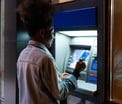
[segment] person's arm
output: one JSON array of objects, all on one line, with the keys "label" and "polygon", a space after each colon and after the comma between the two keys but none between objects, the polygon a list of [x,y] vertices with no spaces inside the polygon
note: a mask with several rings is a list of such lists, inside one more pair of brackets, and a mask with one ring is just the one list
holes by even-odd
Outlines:
[{"label": "person's arm", "polygon": [[[50,92],[53,97],[53,98],[58,99],[65,99],[69,93],[70,92],[75,89],[76,84],[77,86],[76,78],[72,75],[68,77],[68,78],[63,81],[61,79],[57,74],[56,72],[56,68],[51,58],[47,57],[45,57],[42,62],[42,65],[40,71],[42,79],[42,80],[44,84],[47,88],[49,92]],[[72,81],[70,81],[71,79]],[[73,81],[73,83],[71,82]]]},{"label": "person's arm", "polygon": [[[80,59],[77,63],[76,62],[75,68],[72,74],[64,73],[64,76],[66,74],[65,78],[63,80],[65,84],[67,84],[68,87],[67,92],[69,90],[69,92],[70,92],[76,88],[77,86],[77,80],[80,75],[80,72],[85,69],[86,65],[84,61]],[[63,95],[63,96],[67,97],[64,95]],[[62,78],[63,78],[63,77],[62,76]],[[67,94],[68,94],[69,93],[67,93]]]},{"label": "person's arm", "polygon": [[85,69],[86,65],[83,59],[81,59],[76,63],[75,68],[72,74],[76,77],[77,80],[80,75],[80,72]]},{"label": "person's arm", "polygon": [[66,98],[70,92],[74,90],[77,86],[77,80],[76,76],[72,74],[66,78],[66,79],[62,81],[60,77],[56,74],[56,68],[53,62],[50,58],[45,58],[43,61],[42,67],[41,70],[41,74],[43,82],[47,88],[48,90],[52,95],[55,99],[59,99],[61,100]]},{"label": "person's arm", "polygon": [[53,98],[58,99],[59,99],[59,90],[57,84],[58,86],[56,73],[55,66],[53,64],[52,59],[51,61],[50,57],[46,57],[42,60],[42,64],[40,70],[41,77],[44,85],[48,91],[53,97]]}]

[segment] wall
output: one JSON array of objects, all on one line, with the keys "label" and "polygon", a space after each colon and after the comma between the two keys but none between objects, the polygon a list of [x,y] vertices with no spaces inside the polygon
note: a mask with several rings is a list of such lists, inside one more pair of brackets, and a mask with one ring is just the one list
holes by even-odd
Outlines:
[{"label": "wall", "polygon": [[112,59],[113,61],[112,66],[113,64],[112,76],[113,80],[111,81],[113,82],[112,85],[112,90],[111,95],[112,93],[112,99],[117,102],[122,103],[122,0],[112,0],[113,2],[113,23],[112,38],[113,38],[112,41],[113,41],[112,45],[113,59]]},{"label": "wall", "polygon": [[4,71],[4,92],[3,90],[4,96],[4,104],[16,104],[16,0],[1,0],[1,2],[4,7],[2,12],[3,14],[2,25],[5,27],[2,27],[2,31],[3,39],[2,37],[3,45],[2,49],[4,53],[3,56],[4,60],[3,58],[3,64],[2,64]]},{"label": "wall", "polygon": [[56,56],[55,54],[56,58],[55,56],[56,59],[56,63],[58,68],[60,72],[64,72],[66,68],[66,64],[68,64],[64,62],[67,62],[68,57],[69,59],[70,49],[69,48],[70,38],[67,37],[67,36],[59,34],[60,33],[56,33],[55,42],[56,46],[55,44],[56,49],[55,47],[56,51],[55,49]]}]

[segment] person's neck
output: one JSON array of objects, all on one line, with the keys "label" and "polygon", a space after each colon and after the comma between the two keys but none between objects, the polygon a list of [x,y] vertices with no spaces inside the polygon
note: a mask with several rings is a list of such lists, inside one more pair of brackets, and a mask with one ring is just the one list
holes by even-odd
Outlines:
[{"label": "person's neck", "polygon": [[43,41],[43,39],[41,40],[40,38],[40,40],[36,38],[31,38],[31,40],[38,42],[44,45],[49,49],[49,48],[46,43],[47,42]]},{"label": "person's neck", "polygon": [[43,40],[39,38],[35,37],[32,37],[31,40],[44,44]]}]

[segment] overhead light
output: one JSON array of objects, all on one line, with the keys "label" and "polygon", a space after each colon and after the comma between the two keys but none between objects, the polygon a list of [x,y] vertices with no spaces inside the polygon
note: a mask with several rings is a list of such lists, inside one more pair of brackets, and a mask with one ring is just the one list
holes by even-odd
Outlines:
[{"label": "overhead light", "polygon": [[59,33],[69,36],[97,36],[97,30],[78,30],[74,31],[58,31]]}]

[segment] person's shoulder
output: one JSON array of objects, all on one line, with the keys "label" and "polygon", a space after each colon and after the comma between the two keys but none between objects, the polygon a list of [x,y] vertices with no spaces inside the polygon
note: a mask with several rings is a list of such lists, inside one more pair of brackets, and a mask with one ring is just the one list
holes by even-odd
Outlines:
[{"label": "person's shoulder", "polygon": [[19,56],[23,55],[26,51],[27,47],[23,48],[19,53]]},{"label": "person's shoulder", "polygon": [[36,57],[37,63],[43,62],[42,61],[44,62],[45,61],[52,61],[52,59],[50,55],[48,53],[41,49],[37,49],[37,51],[35,51],[34,55],[35,59]]},{"label": "person's shoulder", "polygon": [[39,48],[37,48],[34,50],[34,54],[38,56],[36,57],[41,57],[39,56],[44,57],[49,57],[47,53],[43,50]]}]

